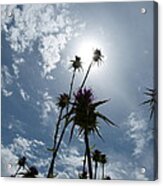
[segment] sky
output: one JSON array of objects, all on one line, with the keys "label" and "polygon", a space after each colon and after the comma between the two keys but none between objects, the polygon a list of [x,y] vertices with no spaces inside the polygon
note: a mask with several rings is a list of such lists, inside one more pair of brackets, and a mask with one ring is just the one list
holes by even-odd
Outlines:
[{"label": "sky", "polygon": [[[98,109],[110,118],[120,127],[117,128],[107,127],[102,121],[100,129],[105,141],[101,141],[97,136],[90,135],[90,144],[95,144],[98,149],[107,154],[108,162],[105,173],[113,179],[146,180],[153,180],[155,167],[154,164],[154,158],[153,119],[149,120],[149,108],[145,106],[140,106],[140,103],[146,99],[143,93],[146,87],[153,88],[153,2],[145,2],[117,3],[96,3],[44,4],[12,5],[1,5],[1,103],[2,107],[1,154],[1,172],[2,176],[9,176],[15,172],[17,159],[21,156],[26,156],[30,165],[34,165],[38,168],[40,177],[46,176],[51,156],[47,149],[52,146],[53,132],[55,128],[55,123],[59,112],[56,103],[58,95],[63,92],[67,92],[72,74],[70,67],[70,61],[77,55],[81,57],[84,71],[77,73],[76,79],[74,87],[74,91],[78,89],[83,77],[90,62],[94,49],[99,48],[104,56],[102,64],[98,67],[94,65],[85,86],[92,89],[96,100],[110,99],[112,100]],[[58,174],[57,178],[77,178],[79,173],[82,169],[83,151],[84,147],[83,138],[79,136],[76,130],[71,145],[67,143],[69,135],[69,128],[68,128],[56,161],[55,169]],[[145,13],[140,12],[145,7]]]}]

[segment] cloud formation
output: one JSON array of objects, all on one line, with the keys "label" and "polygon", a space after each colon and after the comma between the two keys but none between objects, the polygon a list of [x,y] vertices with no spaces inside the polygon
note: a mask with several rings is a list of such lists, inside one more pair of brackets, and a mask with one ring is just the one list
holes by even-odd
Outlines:
[{"label": "cloud formation", "polygon": [[[2,30],[5,31],[6,39],[10,44],[11,49],[17,54],[21,55],[23,53],[28,51],[30,54],[34,49],[34,44],[38,42],[38,50],[42,58],[42,67],[43,69],[42,76],[45,77],[54,69],[56,68],[56,64],[60,62],[61,58],[61,53],[64,48],[69,40],[74,36],[80,25],[77,19],[71,16],[70,17],[70,12],[67,5],[61,4],[54,4],[56,5],[48,4],[28,4],[20,6],[13,5],[3,5],[1,11],[2,15],[1,22]],[[16,66],[17,65],[13,65],[14,70],[18,76],[18,70]]]},{"label": "cloud formation", "polygon": [[141,118],[136,115],[136,113],[131,113],[128,118],[126,125],[128,129],[126,133],[128,137],[128,140],[131,140],[135,146],[133,150],[132,156],[133,155],[135,157],[139,157],[144,150],[148,144],[148,143],[152,138],[153,140],[152,130],[150,128],[149,123],[144,120],[146,119]]}]

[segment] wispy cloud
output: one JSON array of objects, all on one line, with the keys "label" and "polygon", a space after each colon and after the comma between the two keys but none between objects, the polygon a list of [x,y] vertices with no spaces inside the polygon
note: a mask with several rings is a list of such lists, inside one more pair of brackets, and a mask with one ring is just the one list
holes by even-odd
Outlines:
[{"label": "wispy cloud", "polygon": [[[63,4],[57,5],[59,4],[53,5],[49,4],[45,5],[45,4],[36,5],[32,5],[23,5],[21,8],[17,6],[7,5],[3,5],[1,11],[2,15],[1,22],[2,26],[2,30],[6,32],[6,38],[10,44],[10,46],[16,54],[23,54],[26,50],[30,52],[34,50],[33,45],[34,47],[35,42],[38,42],[38,50],[42,57],[42,64],[43,72],[42,74],[45,78],[52,70],[56,68],[56,63],[60,62],[62,49],[64,49],[68,41],[75,35],[76,31],[79,32],[80,24],[78,20],[70,14],[68,7]],[[13,67],[18,75],[18,70],[15,65]]]},{"label": "wispy cloud", "polygon": [[[45,143],[39,140],[33,139],[28,139],[18,135],[14,138],[12,143],[6,146],[3,146],[2,144],[2,168],[3,176],[9,176],[14,173],[14,172],[17,168],[17,166],[16,164],[18,160],[21,156],[25,156],[29,165],[33,165],[37,167],[39,169],[40,173],[46,173],[43,171],[47,170],[48,162],[49,162],[48,151],[47,151]],[[12,170],[8,169],[8,165],[11,165]]]},{"label": "wispy cloud", "polygon": [[[117,179],[134,180],[147,180],[149,179],[147,175],[146,175],[147,173],[142,171],[143,169],[143,168],[140,164],[134,163],[135,162],[131,160],[133,159],[128,159],[124,156],[118,155],[120,156],[114,155],[114,157],[111,156],[110,159],[109,164],[106,168],[106,173],[107,177],[108,175],[113,179]],[[101,178],[101,175],[100,176]]]},{"label": "wispy cloud", "polygon": [[42,111],[41,118],[46,120],[46,117],[47,119],[49,115],[53,112],[58,113],[58,109],[55,102],[53,97],[48,94],[50,93],[46,92],[43,94],[43,100],[41,106],[42,104]]},{"label": "wispy cloud", "polygon": [[[1,176],[9,176],[15,172],[17,168],[16,164],[19,157],[23,156],[27,157],[27,162],[28,160],[29,165],[34,165],[39,169],[40,175],[45,176],[46,176],[51,156],[50,152],[47,151],[45,143],[39,140],[33,139],[28,139],[18,135],[16,138],[14,138],[12,143],[6,146],[2,146],[2,170],[3,175]],[[78,149],[75,147],[70,147],[69,149],[65,143],[62,147],[62,151],[57,158],[58,160],[56,163],[56,169],[58,174],[57,178],[76,178],[78,177],[79,169],[81,166],[82,161],[83,157],[79,154]],[[8,165],[12,165],[9,168]]]},{"label": "wispy cloud", "polygon": [[144,150],[146,146],[147,146],[149,141],[153,138],[152,131],[153,133],[152,129],[150,129],[149,123],[144,119],[139,117],[136,113],[131,113],[128,118],[127,122],[124,124],[127,126],[127,130],[126,133],[128,137],[128,140],[131,140],[135,146],[133,150],[132,156],[139,157]]},{"label": "wispy cloud", "polygon": [[25,60],[22,58],[17,59],[17,57],[14,61],[14,63],[12,65],[13,71],[14,69],[15,78],[18,79],[19,77],[20,69],[19,69],[21,64],[25,63]]},{"label": "wispy cloud", "polygon": [[17,166],[16,168],[16,163],[18,159],[18,157],[13,153],[12,152],[8,147],[3,147],[5,146],[1,145],[1,176],[6,177],[10,176],[15,173]]},{"label": "wispy cloud", "polygon": [[8,97],[12,95],[14,93],[10,90],[7,89],[11,86],[9,85],[12,85],[13,81],[13,77],[10,73],[9,68],[5,65],[3,65],[1,69],[1,84],[2,82],[1,86],[2,92],[4,96]]}]

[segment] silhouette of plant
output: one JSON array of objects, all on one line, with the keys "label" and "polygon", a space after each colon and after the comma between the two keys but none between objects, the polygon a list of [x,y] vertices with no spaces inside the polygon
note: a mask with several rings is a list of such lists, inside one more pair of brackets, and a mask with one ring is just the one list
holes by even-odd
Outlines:
[{"label": "silhouette of plant", "polygon": [[149,105],[150,115],[150,119],[151,121],[152,117],[154,114],[156,108],[157,102],[157,93],[156,89],[154,89],[146,88],[147,91],[143,93],[149,98],[142,103],[140,104],[143,105]]},{"label": "silhouette of plant", "polygon": [[101,112],[96,111],[96,107],[103,104],[107,102],[109,100],[94,102],[94,97],[91,89],[85,89],[87,88],[83,89],[79,89],[79,90],[75,96],[75,102],[73,103],[73,107],[71,111],[67,114],[70,116],[69,123],[73,122],[70,135],[70,141],[71,141],[73,134],[73,133],[75,126],[77,126],[79,131],[79,135],[83,133],[84,137],[86,151],[88,163],[89,177],[91,179],[93,178],[92,171],[92,167],[91,158],[89,141],[89,137],[88,137],[91,132],[96,133],[101,139],[102,137],[98,129],[98,123],[97,118],[103,119],[107,124],[114,126],[116,126],[110,119],[100,113]]},{"label": "silhouette of plant", "polygon": [[99,63],[101,62],[103,57],[104,57],[101,52],[101,50],[97,49],[94,51],[93,59],[96,63],[97,61],[97,64],[101,64]]},{"label": "silhouette of plant", "polygon": [[[36,178],[37,174],[38,176],[38,171],[36,167],[35,166],[31,166],[29,167],[27,163],[26,158],[24,155],[23,157],[19,158],[18,163],[17,161],[18,168],[15,174],[13,175],[11,175],[11,177],[15,177],[20,176],[23,178]],[[27,172],[20,172],[20,170],[24,170]]]},{"label": "silhouette of plant", "polygon": [[66,114],[68,113],[69,107],[69,100],[71,100],[71,96],[74,82],[75,76],[77,69],[79,72],[82,68],[82,65],[81,58],[77,56],[75,56],[75,60],[71,60],[72,64],[71,68],[73,68],[73,73],[72,78],[70,84],[69,94],[68,95],[64,93],[62,96],[61,94],[58,100],[59,100],[57,105],[61,108],[58,120],[56,127],[56,132],[54,138],[53,155],[48,172],[47,178],[53,178],[54,176],[53,177],[54,162],[57,155],[57,153],[60,147],[64,134],[66,130],[68,121],[68,117],[66,117],[63,129],[61,132],[61,134],[57,144],[56,145],[56,141],[57,139],[59,126],[60,124],[63,111],[63,110],[66,106]]},{"label": "silhouette of plant", "polygon": [[111,180],[111,177],[109,176],[107,176],[103,179],[106,180]]},{"label": "silhouette of plant", "polygon": [[91,68],[94,63],[97,63],[99,67],[100,62],[101,62],[103,57],[104,57],[101,52],[101,50],[97,49],[96,49],[93,54],[93,56],[92,61],[88,67],[86,74],[84,78],[80,87],[82,89],[84,86],[90,72]]},{"label": "silhouette of plant", "polygon": [[[101,133],[100,135],[99,127],[99,123],[98,119],[102,119],[105,123],[109,125],[116,126],[110,119],[101,113],[96,110],[98,106],[102,105],[110,100],[104,100],[95,102],[93,93],[91,89],[83,88],[85,84],[91,69],[92,65],[96,63],[98,66],[104,57],[99,49],[96,49],[93,54],[92,61],[89,66],[83,80],[81,85],[77,93],[74,93],[74,97],[72,98],[73,85],[74,83],[76,73],[77,69],[79,72],[82,68],[81,58],[75,55],[75,60],[71,60],[72,64],[73,71],[72,78],[70,82],[69,94],[61,94],[58,100],[57,104],[60,109],[60,111],[56,125],[56,129],[54,134],[54,138],[53,149],[47,149],[53,152],[53,153],[47,177],[49,178],[53,178],[53,171],[55,159],[57,155],[59,149],[65,132],[68,125],[71,124],[71,126],[69,142],[71,142],[73,135],[74,130],[77,126],[79,134],[84,136],[85,148],[84,158],[83,165],[83,172],[79,176],[80,179],[86,179],[88,178],[93,179],[92,161],[90,144],[89,139],[89,135],[92,133],[97,134],[103,140]],[[96,150],[93,156],[93,161],[95,161],[95,173],[94,177],[96,180],[98,163],[102,163],[101,160],[100,151]],[[64,124],[58,140],[57,140],[60,124],[64,120]],[[63,117],[63,111],[66,107],[65,115]],[[87,169],[85,168],[87,163]],[[104,172],[103,174],[103,180],[104,178]],[[98,155],[98,160],[96,159]],[[104,165],[106,163],[103,163],[103,167]]]},{"label": "silhouette of plant", "polygon": [[96,179],[97,175],[98,164],[100,161],[101,155],[101,151],[100,151],[96,149],[93,153],[92,158],[95,163],[94,174],[94,179]]},{"label": "silhouette of plant", "polygon": [[101,154],[100,158],[100,162],[102,165],[102,179],[106,178],[104,176],[105,172],[104,168],[106,163],[107,163],[107,159],[105,154]]},{"label": "silhouette of plant", "polygon": [[38,176],[38,171],[35,166],[32,166],[28,168],[30,169],[25,172],[19,173],[20,176],[21,174],[23,178],[36,178],[37,174]]},{"label": "silhouette of plant", "polygon": [[56,124],[56,129],[54,135],[53,148],[51,149],[48,148],[48,150],[53,152],[52,157],[52,158],[49,169],[48,173],[48,177],[51,178],[53,178],[54,175],[53,174],[54,165],[55,157],[55,150],[57,142],[58,134],[61,120],[64,108],[68,105],[69,101],[69,96],[65,93],[61,94],[60,93],[60,97],[59,95],[57,105],[60,109],[60,110],[57,123]]},{"label": "silhouette of plant", "polygon": [[26,161],[26,157],[22,156],[24,157],[21,157],[19,158],[17,163],[18,167],[18,168],[14,175],[10,176],[12,177],[16,177],[21,169],[25,169]]},{"label": "silhouette of plant", "polygon": [[85,171],[80,174],[79,175],[79,179],[87,179],[87,171]]}]

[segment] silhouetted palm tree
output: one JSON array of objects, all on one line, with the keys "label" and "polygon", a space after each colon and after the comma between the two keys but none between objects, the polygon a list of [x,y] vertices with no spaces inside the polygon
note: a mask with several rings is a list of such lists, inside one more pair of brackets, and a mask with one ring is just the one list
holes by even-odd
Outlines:
[{"label": "silhouetted palm tree", "polygon": [[72,64],[70,68],[73,68],[73,72],[72,79],[70,84],[69,95],[70,100],[71,98],[71,96],[74,82],[75,76],[77,69],[79,72],[82,68],[83,70],[82,65],[81,58],[77,56],[75,56],[75,60],[71,60]]},{"label": "silhouetted palm tree", "polygon": [[61,94],[60,93],[60,97],[59,95],[57,105],[60,109],[59,116],[57,121],[56,128],[54,135],[53,147],[52,149],[48,149],[48,150],[53,152],[52,157],[52,158],[48,172],[48,176],[46,177],[50,178],[53,178],[54,160],[55,162],[55,152],[57,141],[58,134],[61,120],[63,111],[66,106],[68,105],[69,101],[69,96],[65,93]]},{"label": "silhouetted palm tree", "polygon": [[19,173],[20,176],[21,174],[23,178],[36,178],[37,174],[38,176],[38,171],[36,167],[35,166],[31,166],[31,168],[30,166],[28,171],[24,173],[25,172]]},{"label": "silhouetted palm tree", "polygon": [[93,153],[93,154],[92,158],[95,163],[94,174],[94,179],[96,179],[97,175],[98,164],[100,161],[101,153],[102,152],[96,149]]},{"label": "silhouetted palm tree", "polygon": [[93,54],[93,56],[92,61],[88,67],[86,74],[84,78],[80,87],[82,89],[84,86],[90,72],[91,68],[94,63],[97,63],[99,65],[102,60],[103,56],[104,57],[101,52],[101,50],[97,49],[96,49]]},{"label": "silhouetted palm tree", "polygon": [[68,121],[68,117],[66,117],[64,126],[59,139],[57,144],[56,145],[56,140],[58,135],[59,123],[60,125],[63,110],[66,106],[66,114],[68,113],[69,107],[69,100],[70,102],[73,87],[75,76],[77,69],[79,72],[82,68],[82,65],[81,58],[77,56],[75,56],[75,60],[71,60],[72,64],[71,68],[73,68],[73,73],[72,78],[70,84],[69,94],[68,95],[66,94],[60,95],[58,103],[58,106],[61,108],[57,124],[56,131],[54,139],[53,155],[52,159],[48,173],[47,177],[49,178],[53,178],[53,174],[54,162],[58,151],[62,141],[64,134],[66,130]]},{"label": "silhouetted palm tree", "polygon": [[18,167],[18,168],[15,174],[13,175],[12,176],[12,177],[16,177],[19,172],[21,169],[21,168],[25,169],[26,163],[26,157],[24,156],[20,158],[19,158],[17,163]]},{"label": "silhouetted palm tree", "polygon": [[73,103],[73,109],[67,114],[71,116],[68,123],[73,122],[72,128],[71,129],[70,140],[72,139],[73,133],[75,126],[78,126],[79,132],[79,134],[83,134],[85,143],[87,157],[88,163],[89,178],[91,179],[93,178],[92,171],[92,167],[91,158],[89,141],[89,137],[88,137],[91,132],[96,133],[101,139],[102,137],[98,129],[98,125],[97,118],[101,118],[102,119],[107,123],[111,125],[116,126],[111,120],[97,111],[96,112],[96,107],[103,104],[107,102],[108,100],[93,102],[94,101],[94,97],[91,89],[86,89],[86,87],[83,91],[83,89],[79,89],[79,90],[75,96],[75,103]]},{"label": "silhouetted palm tree", "polygon": [[106,163],[107,163],[107,159],[105,154],[101,154],[100,161],[100,162],[102,165],[102,179],[104,179],[104,172],[105,172],[104,168]]},{"label": "silhouetted palm tree", "polygon": [[147,97],[149,98],[142,103],[140,104],[143,105],[147,105],[148,103],[150,110],[150,119],[152,119],[152,117],[156,108],[157,102],[157,93],[156,89],[154,89],[146,88],[147,91],[143,93],[147,96],[149,96]]}]

